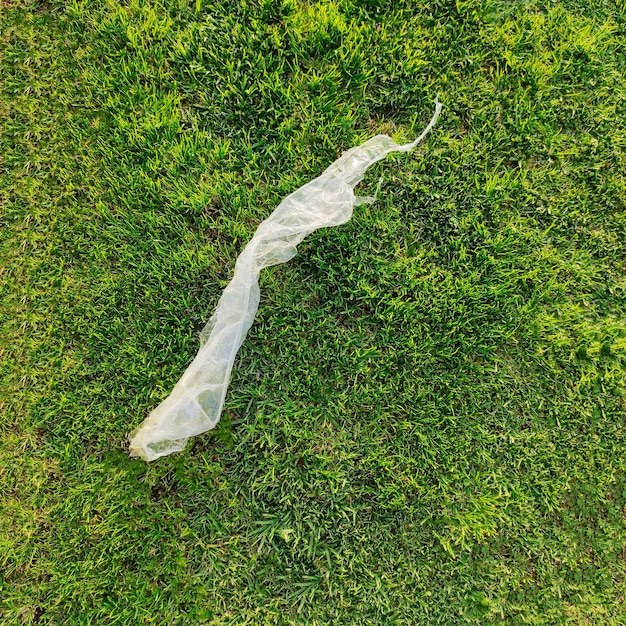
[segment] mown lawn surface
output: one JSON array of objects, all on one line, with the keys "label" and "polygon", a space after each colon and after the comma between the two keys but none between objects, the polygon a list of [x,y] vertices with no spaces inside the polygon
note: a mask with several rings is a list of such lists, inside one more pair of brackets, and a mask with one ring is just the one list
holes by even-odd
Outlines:
[{"label": "mown lawn surface", "polygon": [[[622,0],[551,2],[344,0],[316,3],[293,0],[78,2],[4,0],[0,13],[0,624],[383,624],[625,624],[626,611],[626,8]],[[392,156],[371,170],[356,193],[369,194],[384,175],[377,203],[357,207],[351,223],[307,237],[296,259],[263,272],[258,317],[237,359],[220,427],[194,440],[185,452],[149,464],[127,457],[127,435],[170,390],[198,348],[198,332],[211,314],[246,240],[283,197],[317,175],[344,150],[381,131],[410,141],[429,120],[436,94],[445,106],[436,129],[414,154]]]}]

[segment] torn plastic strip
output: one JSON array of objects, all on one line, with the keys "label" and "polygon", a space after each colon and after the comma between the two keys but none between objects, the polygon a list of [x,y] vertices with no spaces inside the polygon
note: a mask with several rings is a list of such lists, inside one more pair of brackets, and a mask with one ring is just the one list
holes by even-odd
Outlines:
[{"label": "torn plastic strip", "polygon": [[367,169],[392,152],[407,152],[415,148],[434,126],[441,110],[441,105],[436,99],[434,113],[427,127],[414,142],[398,145],[388,135],[377,135],[364,143],[347,151],[318,177],[285,198],[268,218],[262,222],[236,262],[234,276],[224,291],[215,312],[200,334],[201,348],[168,397],[155,408],[130,438],[130,454],[150,461],[183,449],[189,438],[214,428],[219,421],[235,356],[253,322],[259,303],[260,293],[258,279],[260,269],[287,261],[297,254],[296,247],[306,235],[320,228],[339,225],[350,220],[354,205],[374,201],[375,197],[355,197],[353,189],[362,179]]}]

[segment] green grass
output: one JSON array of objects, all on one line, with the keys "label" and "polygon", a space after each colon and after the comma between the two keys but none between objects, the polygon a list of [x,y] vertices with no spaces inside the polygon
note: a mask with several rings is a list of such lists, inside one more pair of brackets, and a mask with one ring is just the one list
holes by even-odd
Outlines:
[{"label": "green grass", "polygon": [[[284,1],[40,2],[0,1],[0,624],[13,624],[614,624],[626,623],[626,9],[622,0],[551,2],[341,0],[319,3]],[[310,235],[293,261],[263,272],[258,319],[237,359],[221,425],[181,452],[150,465],[127,458],[127,435],[170,390],[198,348],[198,332],[213,310],[245,242],[283,197],[323,171],[342,151],[381,131],[409,141],[429,120],[436,94],[445,106],[436,129],[413,155],[394,155],[370,171],[358,192],[369,194],[384,175],[378,202],[357,207],[351,223]]]}]

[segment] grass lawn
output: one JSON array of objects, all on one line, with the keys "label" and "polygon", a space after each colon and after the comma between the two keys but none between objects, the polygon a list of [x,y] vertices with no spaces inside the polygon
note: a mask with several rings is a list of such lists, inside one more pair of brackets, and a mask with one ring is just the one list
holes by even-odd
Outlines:
[{"label": "grass lawn", "polygon": [[[115,1],[3,0],[0,14],[0,624],[211,625],[625,624],[626,608],[626,6],[622,0],[533,1],[365,0]],[[437,127],[412,155],[393,155],[370,170],[356,193],[371,195],[381,175],[385,178],[376,204],[358,206],[350,223],[308,236],[292,262],[263,271],[258,318],[237,358],[221,424],[178,453],[149,465],[127,455],[127,436],[169,392],[198,348],[198,333],[212,312],[244,244],[282,198],[323,171],[341,152],[380,132],[411,141],[429,120],[437,94],[444,105]]]}]

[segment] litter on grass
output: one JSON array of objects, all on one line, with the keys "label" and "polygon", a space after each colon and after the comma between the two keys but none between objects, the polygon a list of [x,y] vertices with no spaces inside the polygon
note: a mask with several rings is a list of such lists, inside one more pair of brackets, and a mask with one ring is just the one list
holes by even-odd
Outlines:
[{"label": "litter on grass", "polygon": [[287,261],[297,254],[296,247],[306,235],[320,228],[339,225],[350,220],[354,206],[375,198],[354,196],[354,188],[362,179],[368,168],[392,152],[407,152],[415,148],[433,127],[441,110],[441,105],[436,99],[434,115],[422,134],[411,143],[397,144],[388,135],[378,135],[347,151],[317,178],[303,186],[283,200],[270,216],[261,223],[251,240],[237,259],[233,278],[224,291],[215,312],[201,333],[201,348],[168,397],[155,408],[130,438],[130,454],[150,461],[183,449],[189,438],[214,428],[219,421],[235,356],[253,322],[259,304],[260,294],[258,278],[261,269]]}]

